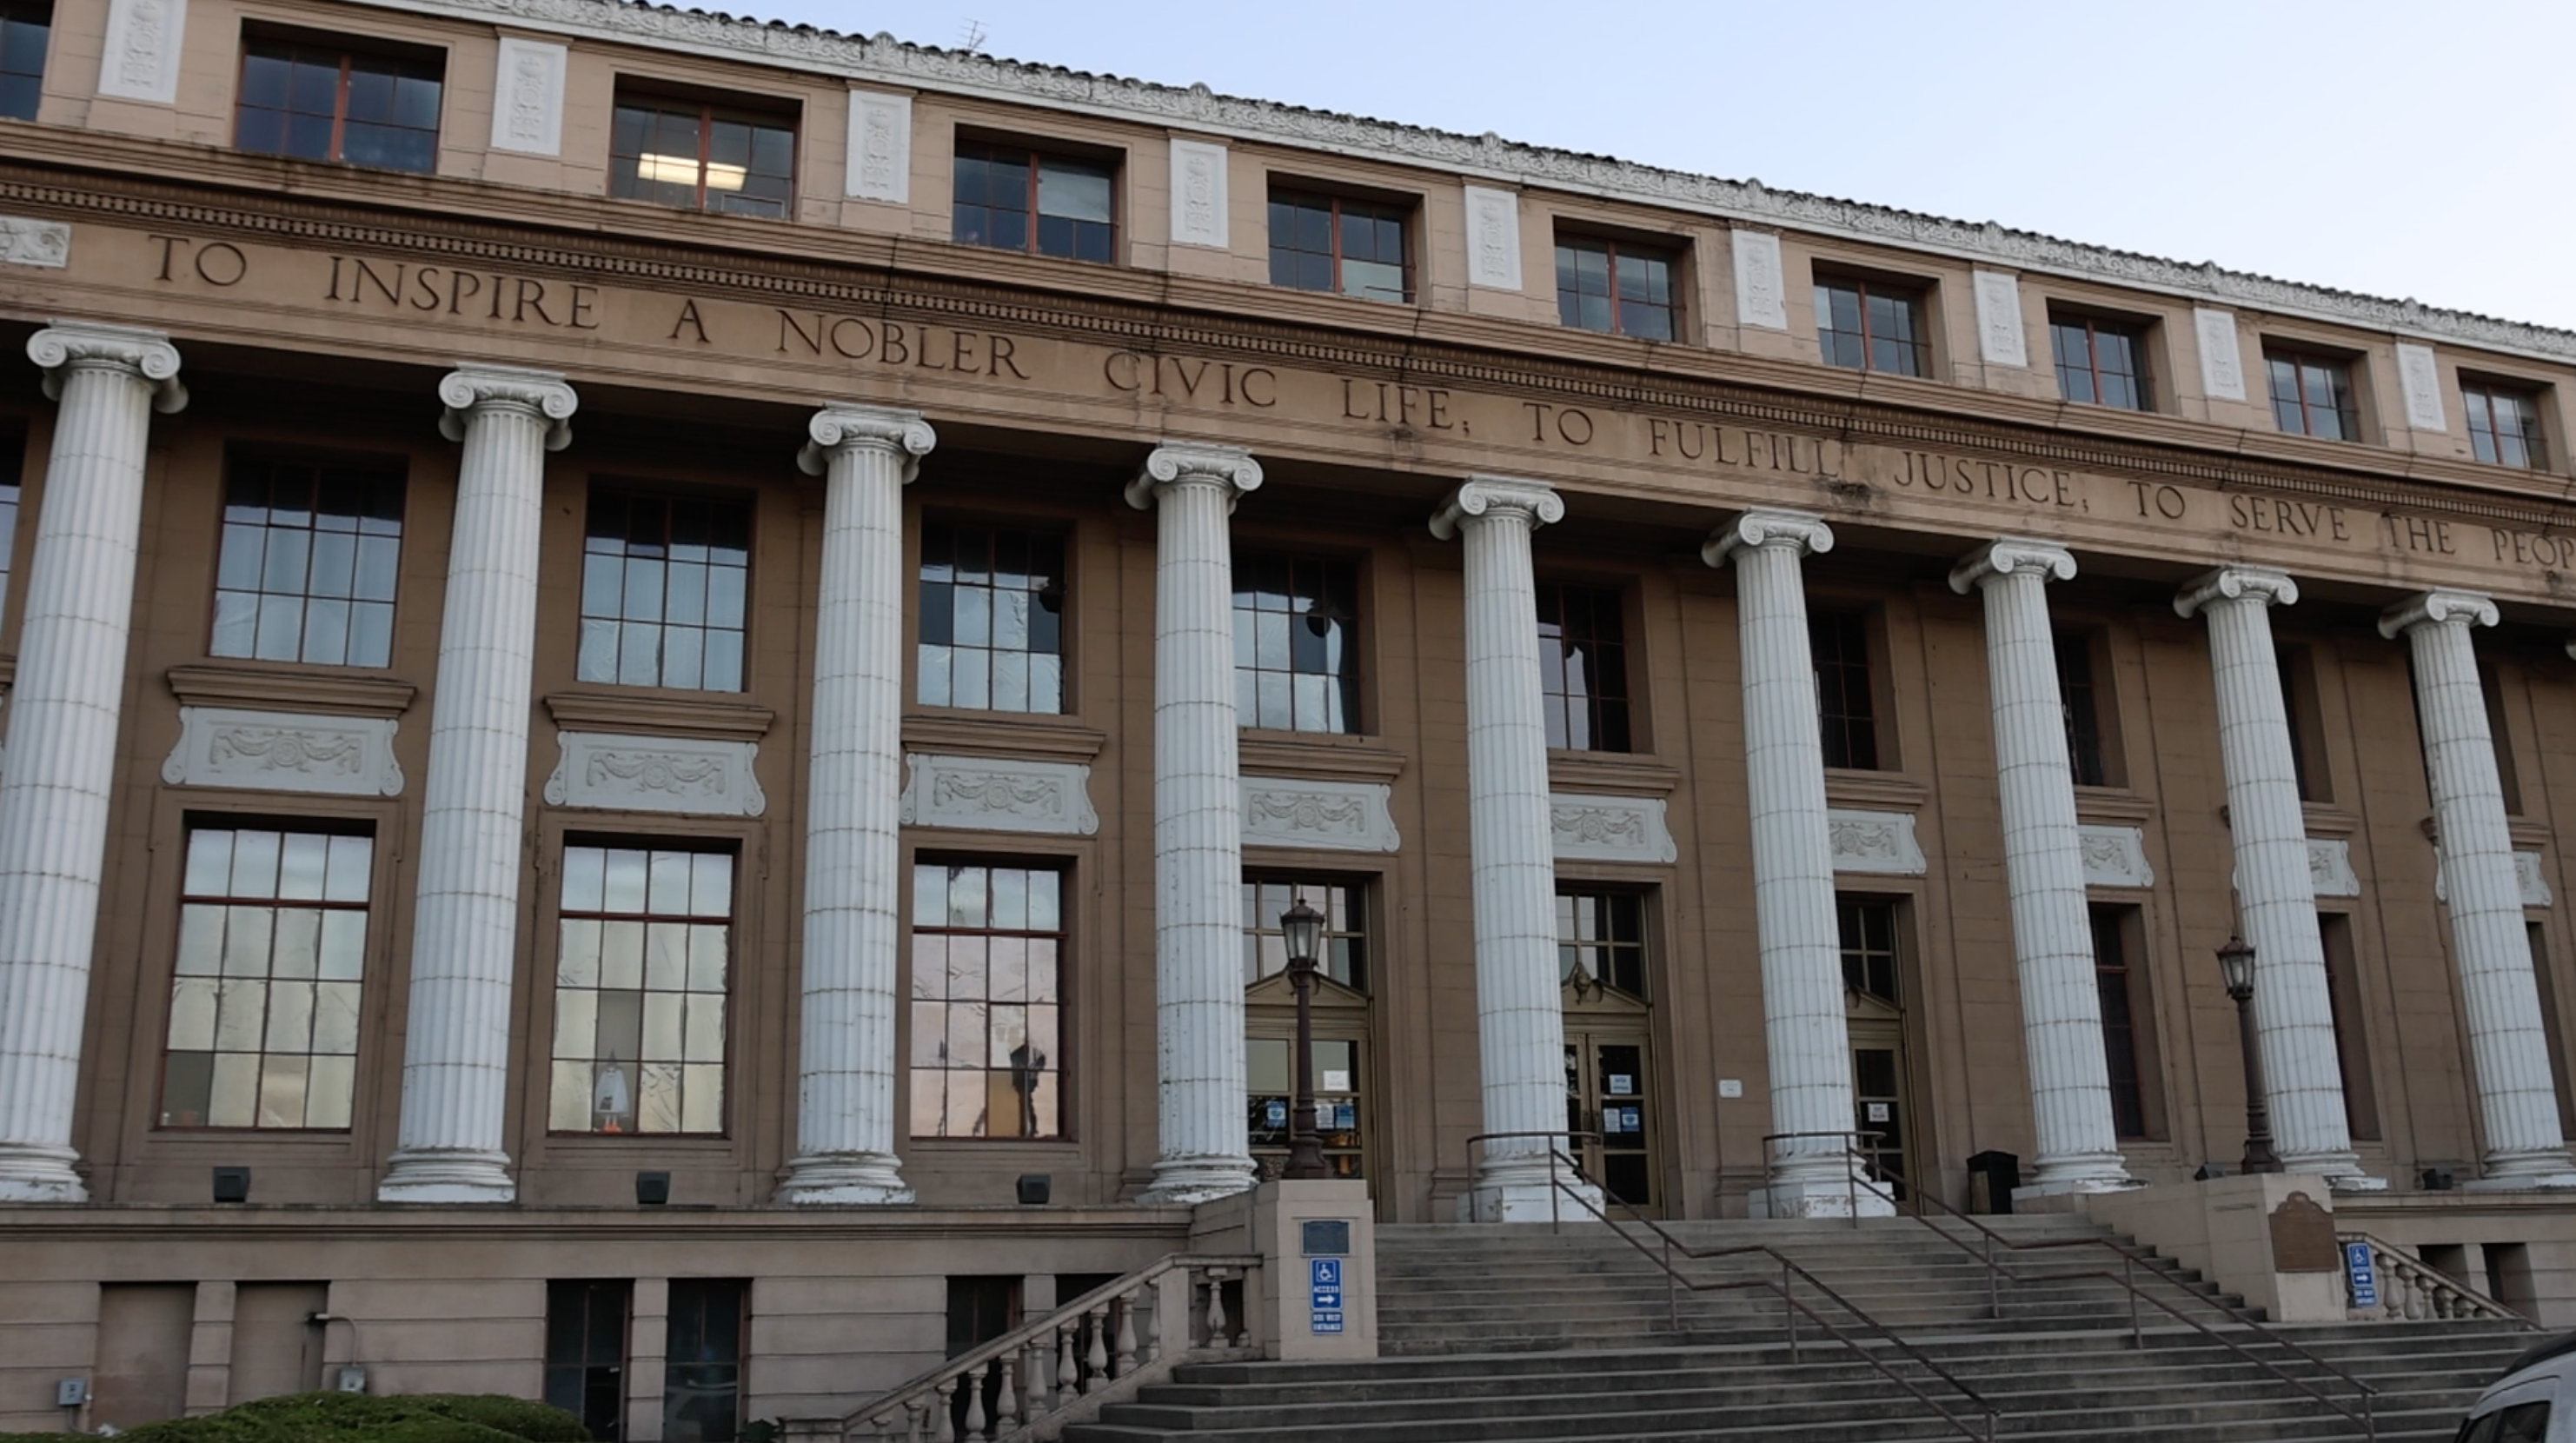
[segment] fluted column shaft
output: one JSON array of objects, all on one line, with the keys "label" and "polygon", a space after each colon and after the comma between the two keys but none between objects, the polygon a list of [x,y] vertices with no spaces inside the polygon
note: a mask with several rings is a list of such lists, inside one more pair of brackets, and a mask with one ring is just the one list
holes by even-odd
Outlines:
[{"label": "fluted column shaft", "polygon": [[2411,646],[2421,735],[2433,804],[2453,951],[2486,1144],[2480,1184],[2492,1187],[2576,1187],[2576,1165],[2564,1142],[2497,761],[2471,634],[2474,627],[2497,624],[2497,607],[2482,594],[2437,590],[2412,597],[2386,612],[2379,625],[2384,636],[2404,636]]},{"label": "fluted column shaft", "polygon": [[1170,444],[1155,449],[1126,494],[1130,505],[1158,510],[1154,700],[1156,954],[1159,1148],[1147,1202],[1185,1205],[1243,1190],[1254,1180],[1248,1145],[1242,959],[1240,800],[1232,625],[1233,594],[1228,519],[1235,497],[1260,485],[1261,470],[1248,454],[1235,448]]},{"label": "fluted column shaft", "polygon": [[911,1201],[895,1152],[895,1080],[902,679],[902,491],[937,438],[916,411],[834,405],[814,415],[802,468],[828,477],[815,647],[802,961],[798,1151],[779,1194],[782,1201],[812,1204],[891,1204]]},{"label": "fluted column shaft", "polygon": [[2055,649],[2045,589],[2049,580],[2074,576],[2073,556],[2054,544],[2006,537],[1972,552],[1950,576],[1953,589],[1981,591],[2006,865],[2037,1150],[2031,1187],[2042,1192],[2097,1191],[2133,1185],[2120,1154],[2110,1092],[2097,977]]},{"label": "fluted column shaft", "polygon": [[42,490],[16,677],[8,708],[5,771],[0,771],[0,1202],[78,1202],[86,1199],[72,1136],[85,1012],[103,869],[136,569],[150,415],[184,405],[177,352],[160,332],[73,323],[39,330],[27,347],[60,404]]},{"label": "fluted column shaft", "polygon": [[516,1195],[504,1142],[520,881],[525,871],[523,831],[545,454],[567,444],[576,395],[555,373],[465,364],[441,380],[445,435],[462,443],[425,779],[399,1133],[377,1196],[398,1202],[508,1202]]},{"label": "fluted column shaft", "polygon": [[2186,586],[2174,603],[2180,616],[2205,615],[2210,643],[2242,935],[2256,950],[2254,1012],[2276,1149],[2287,1170],[2324,1174],[2342,1188],[2385,1186],[2363,1173],[2351,1142],[2290,732],[2269,618],[2271,606],[2296,604],[2298,588],[2287,574],[2228,566],[2208,573]]}]

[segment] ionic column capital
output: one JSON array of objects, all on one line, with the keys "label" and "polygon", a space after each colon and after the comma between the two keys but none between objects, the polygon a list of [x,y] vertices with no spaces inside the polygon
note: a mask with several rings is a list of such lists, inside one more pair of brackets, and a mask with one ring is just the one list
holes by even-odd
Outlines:
[{"label": "ionic column capital", "polygon": [[1781,549],[1801,557],[1830,551],[1834,543],[1833,533],[1821,516],[1793,511],[1757,508],[1740,513],[1715,529],[1702,547],[1702,560],[1711,567],[1722,567],[1737,551],[1751,549]]},{"label": "ionic column capital", "polygon": [[163,331],[83,321],[57,321],[31,336],[26,347],[30,358],[47,373],[42,387],[48,399],[60,399],[65,372],[75,369],[116,370],[154,385],[154,409],[164,414],[176,413],[186,405],[187,391],[177,379],[181,357]]},{"label": "ionic column capital", "polygon": [[446,409],[440,423],[441,434],[450,441],[464,441],[467,422],[475,412],[489,410],[518,411],[547,424],[546,450],[561,451],[570,443],[569,419],[577,408],[577,395],[558,372],[462,361],[439,382],[438,394]]},{"label": "ionic column capital", "polygon": [[1150,510],[1158,490],[1165,486],[1195,484],[1215,485],[1224,488],[1229,508],[1237,497],[1260,487],[1264,471],[1245,448],[1203,443],[1166,442],[1149,453],[1138,475],[1124,491],[1126,502],[1137,510]]},{"label": "ionic column capital", "polygon": [[892,455],[900,462],[902,484],[909,485],[917,476],[920,459],[930,453],[938,442],[934,428],[915,410],[833,402],[815,413],[809,422],[809,440],[798,456],[799,469],[808,475],[821,476],[827,473],[832,452],[844,450],[873,450]]},{"label": "ionic column capital", "polygon": [[2420,627],[2447,625],[2470,629],[2497,625],[2501,617],[2495,602],[2485,594],[2461,590],[2438,588],[2411,595],[2385,610],[2377,622],[2380,635],[2393,640]]},{"label": "ionic column capital", "polygon": [[1960,560],[1949,575],[1949,584],[1953,591],[1963,595],[1991,579],[2020,574],[2036,574],[2041,581],[2073,579],[2078,567],[2069,550],[2055,543],[2031,538],[2000,537],[1979,547]]},{"label": "ionic column capital", "polygon": [[2173,603],[2178,615],[2189,619],[2214,601],[2249,599],[2272,605],[2295,605],[2300,595],[2296,582],[2285,572],[2264,568],[2230,566],[2213,569],[2185,584]]},{"label": "ionic column capital", "polygon": [[1524,517],[1532,529],[1562,520],[1565,508],[1560,494],[1540,483],[1490,475],[1472,475],[1451,493],[1428,523],[1433,536],[1444,541],[1456,538],[1463,524],[1497,514]]}]

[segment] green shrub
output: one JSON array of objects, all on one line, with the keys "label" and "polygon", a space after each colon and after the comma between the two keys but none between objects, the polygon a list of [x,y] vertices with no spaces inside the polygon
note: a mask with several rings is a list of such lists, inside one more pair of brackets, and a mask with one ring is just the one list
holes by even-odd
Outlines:
[{"label": "green shrub", "polygon": [[[315,1391],[263,1399],[203,1417],[159,1422],[130,1429],[121,1436],[136,1443],[590,1443],[590,1435],[574,1416],[544,1404],[498,1395],[431,1394],[382,1396]],[[23,1435],[30,1442],[61,1443],[63,1434]],[[0,1436],[0,1443],[17,1443],[17,1437]]]}]

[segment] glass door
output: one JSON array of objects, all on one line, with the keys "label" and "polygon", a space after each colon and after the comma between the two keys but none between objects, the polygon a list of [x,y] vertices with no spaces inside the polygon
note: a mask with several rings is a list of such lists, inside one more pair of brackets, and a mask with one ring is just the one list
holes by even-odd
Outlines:
[{"label": "glass door", "polygon": [[1856,1129],[1859,1150],[1867,1160],[1867,1177],[1889,1184],[1895,1201],[1903,1202],[1912,1172],[1909,1161],[1912,1132],[1901,1027],[1854,1017],[1850,1022]]},{"label": "glass door", "polygon": [[1615,1024],[1595,1030],[1575,1030],[1585,1022],[1569,1017],[1565,1053],[1569,1132],[1599,1134],[1581,1141],[1575,1154],[1587,1175],[1598,1181],[1610,1196],[1651,1215],[1655,1204],[1651,1117],[1646,1072],[1648,1049],[1642,1029],[1620,1028]]}]

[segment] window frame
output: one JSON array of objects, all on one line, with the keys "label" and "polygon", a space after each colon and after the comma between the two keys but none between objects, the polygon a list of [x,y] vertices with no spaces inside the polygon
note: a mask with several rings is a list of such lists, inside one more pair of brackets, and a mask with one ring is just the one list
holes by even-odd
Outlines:
[{"label": "window frame", "polygon": [[[1687,336],[1688,301],[1687,242],[1634,239],[1560,226],[1553,238],[1551,257],[1562,277],[1561,252],[1596,248],[1605,254],[1610,326],[1601,330],[1564,319],[1567,292],[1560,282],[1556,287],[1561,327],[1662,344],[1683,344]],[[1661,262],[1666,268],[1667,303],[1637,302],[1665,314],[1669,333],[1663,336],[1641,335],[1625,326],[1625,305],[1619,292],[1619,263],[1623,254],[1634,260]]]},{"label": "window frame", "polygon": [[[401,455],[351,455],[262,447],[226,448],[222,458],[214,519],[215,555],[205,592],[204,656],[214,660],[352,671],[383,671],[393,667],[401,652],[403,539],[409,519],[409,457]],[[275,472],[284,467],[305,467],[313,472],[311,523],[299,529],[310,537],[325,534],[320,525],[323,473],[338,472],[362,484],[390,486],[396,503],[391,532],[368,531],[368,523],[385,519],[370,513],[357,516],[355,530],[343,534],[354,536],[350,590],[344,596],[323,596],[312,591],[314,551],[308,542],[301,591],[270,591],[265,588],[265,543],[270,532],[298,530],[279,526],[272,520],[256,523],[263,539],[260,584],[246,590],[224,585],[224,551],[235,523],[229,519],[236,479],[255,469],[265,474],[274,500]],[[343,658],[352,650],[359,606],[384,606],[386,655],[383,661],[315,660],[308,656],[313,602],[343,602],[351,609],[343,627]],[[300,597],[304,605],[298,624],[296,657],[267,659],[258,655],[261,600],[272,597]],[[252,598],[251,649],[237,653],[217,650],[224,598],[227,592]],[[391,539],[391,594],[381,601],[358,594],[368,538]]]},{"label": "window frame", "polygon": [[[616,688],[622,692],[663,691],[695,697],[748,699],[754,691],[755,653],[762,510],[757,492],[691,486],[595,472],[586,478],[578,538],[579,565],[575,580],[573,679],[576,685]],[[719,572],[740,570],[742,603],[738,627],[669,620],[670,567],[702,564],[710,584]],[[594,525],[602,498],[613,497],[626,507],[629,524],[620,532],[618,612],[613,615],[591,613],[590,580],[593,558],[612,554],[592,549]],[[627,594],[626,566],[639,558],[662,566],[662,616],[648,621],[628,617],[624,610]],[[707,562],[675,562],[670,555],[671,514],[682,506],[700,506],[708,511]],[[583,676],[584,636],[589,622],[605,622],[619,628],[615,652],[618,675],[603,680]],[[624,627],[651,625],[657,633],[654,681],[624,682]],[[738,679],[730,688],[705,685],[706,636],[729,632],[738,636]],[[699,632],[699,684],[681,685],[670,682],[668,634],[675,629]],[[662,557],[638,558],[633,553],[632,508],[638,501],[660,507],[663,520]],[[743,562],[739,568],[713,560],[718,535],[717,514],[728,509],[740,510]],[[711,584],[702,591],[700,616],[712,616],[714,591]]]},{"label": "window frame", "polygon": [[[2114,1022],[2106,1005],[2100,1012],[2116,1137],[2123,1142],[2156,1142],[2166,1138],[2162,1100],[2143,906],[2132,902],[2089,900],[2088,915],[2097,998],[2108,999],[2116,982],[2124,1010],[2117,1029],[2125,1047],[2113,1047]],[[2126,1099],[2118,1062],[2124,1052],[2128,1070]],[[2105,965],[2105,941],[2113,947],[2114,965]]]},{"label": "window frame", "polygon": [[[1635,647],[1627,640],[1627,593],[1622,587],[1589,585],[1582,582],[1541,580],[1535,586],[1543,700],[1551,733],[1549,749],[1601,755],[1634,755],[1637,751],[1639,701],[1631,663]],[[1578,594],[1589,598],[1595,632],[1579,650],[1567,633],[1567,598]],[[1584,657],[1586,691],[1574,692],[1571,680],[1578,656]],[[1584,719],[1586,741],[1577,746],[1572,722],[1579,709]],[[1603,680],[1615,657],[1615,689]],[[1600,618],[1608,616],[1610,636],[1600,636]],[[1615,745],[1611,737],[1615,718]]]},{"label": "window frame", "polygon": [[[1829,770],[1896,771],[1880,714],[1887,710],[1880,692],[1884,668],[1873,608],[1865,605],[1815,604],[1811,597],[1807,617],[1811,674],[1815,679],[1820,751]],[[1825,683],[1827,662],[1814,645],[1821,625],[1849,624],[1859,645],[1860,696],[1867,709],[1866,714],[1828,711]],[[1871,753],[1865,762],[1855,760],[1850,743],[1855,728],[1864,726]],[[1835,761],[1835,749],[1826,744],[1829,728],[1840,724],[1844,738],[1841,761]],[[1846,672],[1852,669],[1851,661],[1839,659],[1832,665]],[[1838,699],[1846,700],[1853,694],[1850,687],[1843,686]]]},{"label": "window frame", "polygon": [[[2550,445],[2547,400],[2553,389],[2547,385],[2465,371],[2456,376],[2465,422],[2472,448],[2472,459],[2482,464],[2542,472],[2550,472],[2553,453]],[[2526,461],[2518,464],[2501,458],[2500,434],[2495,427],[2495,401],[2508,397],[2528,408],[2528,427],[2518,437],[2526,453]],[[2476,454],[2482,435],[2493,455]],[[2477,423],[2482,412],[2487,423],[2483,430]]]},{"label": "window frame", "polygon": [[[2051,306],[2047,314],[2052,366],[2058,381],[2061,400],[2069,404],[2096,405],[2106,409],[2151,414],[2159,410],[2149,340],[2156,326],[2152,319],[2119,315],[2087,309]],[[2107,332],[2127,341],[2134,370],[2126,377],[2136,397],[2136,405],[2121,405],[2103,399],[2099,337]],[[2091,398],[2079,401],[2069,395],[2065,377],[2071,368],[2060,345],[2062,331],[2082,330],[2085,342],[2084,363],[2080,369],[2087,377]]]},{"label": "window frame", "polygon": [[[1821,358],[1827,365],[1864,374],[1928,380],[1936,379],[1932,341],[1933,299],[1938,286],[1933,281],[1866,274],[1822,266],[1811,274],[1812,291],[1849,290],[1855,294],[1861,329],[1855,333],[1830,326],[1830,305],[1816,305],[1814,320]],[[1874,297],[1899,302],[1908,308],[1913,336],[1908,340],[1888,343],[1906,345],[1917,369],[1909,371],[1883,369],[1874,364],[1874,338],[1869,325],[1870,300]],[[1827,336],[1856,336],[1861,364],[1851,367],[1834,358],[1834,348],[1826,343]]]},{"label": "window frame", "polygon": [[[906,542],[910,578],[906,622],[908,636],[906,706],[912,708],[1000,718],[1072,717],[1078,714],[1075,655],[1078,641],[1073,596],[1080,533],[1075,521],[1038,512],[1008,519],[927,509],[908,522]],[[1015,533],[1031,543],[1030,572],[1033,579],[1038,561],[1037,544],[1051,545],[1056,569],[1050,585],[1022,588],[1031,599],[1032,621],[1052,592],[1057,645],[1051,653],[1028,648],[1013,652],[995,645],[967,646],[954,641],[954,594],[962,586],[955,578],[955,541],[966,534],[986,537],[988,558],[995,554],[998,537]],[[1056,703],[1051,707],[1002,708],[990,704],[992,693],[987,679],[987,705],[969,706],[955,701],[954,654],[962,649],[1029,658],[1051,657],[1055,665]],[[950,652],[951,683],[947,701],[927,700],[928,648],[942,646]],[[934,584],[950,588],[950,641],[930,642],[932,611],[924,591]],[[932,565],[929,541],[935,531],[945,531],[951,539],[950,579],[935,582],[926,574]],[[1010,590],[996,583],[974,587],[998,596]],[[988,576],[999,577],[999,562],[991,562]],[[987,639],[995,634],[988,614]]]},{"label": "window frame", "polygon": [[[0,69],[0,87],[5,87],[7,78],[16,77],[32,81],[36,102],[22,114],[0,108],[0,117],[34,121],[41,108],[44,78],[53,58],[51,31],[54,27],[54,6],[50,3],[29,3],[25,0],[12,0],[0,6],[0,61],[6,61],[8,31],[14,27],[44,30],[38,69],[31,71]],[[43,17],[41,23],[33,17],[38,15]]]},{"label": "window frame", "polygon": [[[1313,209],[1318,201],[1327,212],[1333,284],[1330,289],[1310,288],[1277,282],[1275,271],[1278,255],[1283,248],[1275,226],[1268,227],[1265,252],[1273,268],[1272,285],[1304,293],[1403,305],[1420,303],[1419,265],[1416,254],[1420,241],[1421,198],[1362,193],[1326,185],[1310,186],[1273,176],[1265,197],[1265,224],[1271,208],[1283,204]],[[1349,291],[1343,278],[1342,218],[1345,205],[1389,213],[1400,229],[1402,295],[1391,297]],[[1318,253],[1291,246],[1284,248],[1294,255],[1312,255]],[[1371,260],[1363,263],[1383,265],[1384,261]]]},{"label": "window frame", "polygon": [[[1292,628],[1304,617],[1323,616],[1344,624],[1346,666],[1338,671],[1302,671],[1296,668],[1296,644],[1292,630],[1286,667],[1265,667],[1259,664],[1257,629],[1251,666],[1238,659],[1233,666],[1238,702],[1238,729],[1301,736],[1368,736],[1370,716],[1366,682],[1372,673],[1367,627],[1372,610],[1366,557],[1311,547],[1298,540],[1276,545],[1237,535],[1230,555],[1231,593],[1228,618],[1230,628],[1240,626],[1242,617],[1283,613],[1258,606],[1259,582],[1245,580],[1254,563],[1275,561],[1288,567],[1289,603],[1284,610]],[[1299,611],[1295,587],[1299,567],[1325,568],[1319,598],[1333,595],[1332,572],[1337,568],[1348,577],[1349,614],[1338,617],[1322,606]],[[1328,717],[1338,697],[1344,713],[1341,726],[1299,726],[1295,679],[1310,676],[1320,678],[1328,687],[1323,703]],[[1259,678],[1268,674],[1289,677],[1288,726],[1264,726],[1258,704]],[[1241,704],[1246,675],[1251,675],[1256,704],[1247,711]],[[1246,607],[1241,598],[1256,597],[1256,604]]]},{"label": "window frame", "polygon": [[[984,135],[962,127],[951,147],[951,240],[961,245],[1049,259],[1073,260],[1086,264],[1118,265],[1127,229],[1122,220],[1125,170],[1123,154],[1051,143]],[[988,240],[968,240],[956,235],[957,205],[954,188],[956,163],[969,148],[989,152],[1017,151],[1026,156],[1025,207],[1019,212],[1027,221],[1027,244],[1018,248],[997,245]],[[1077,254],[1061,254],[1041,249],[1040,194],[1044,166],[1051,161],[1103,171],[1109,188],[1108,254],[1096,261]]]},{"label": "window frame", "polygon": [[[231,148],[239,153],[319,164],[343,165],[398,174],[437,175],[446,132],[449,50],[444,46],[421,45],[377,37],[274,28],[254,22],[243,27],[235,65]],[[429,138],[428,164],[419,169],[351,161],[344,157],[354,62],[361,58],[434,71],[438,94],[437,122],[426,131]],[[300,63],[294,56],[333,56],[337,61],[328,153],[318,158],[283,149],[256,149],[243,142],[245,111],[255,108],[247,104],[249,67],[262,48],[287,52],[290,64]],[[420,128],[386,123],[385,128],[417,132]],[[395,71],[396,80],[423,78]]]},{"label": "window frame", "polygon": [[[793,221],[797,218],[803,153],[804,107],[792,99],[633,84],[622,74],[612,90],[607,197],[692,213],[756,219]],[[617,111],[631,108],[653,113],[696,111],[697,131],[695,198],[691,206],[673,206],[650,195],[618,195],[619,163],[615,136]],[[775,215],[749,210],[734,210],[708,204],[708,174],[714,129],[720,121],[762,129],[783,130],[790,141],[785,191]],[[637,156],[637,185],[647,184],[641,176],[641,150]],[[678,184],[656,180],[650,184]]]},{"label": "window frame", "polygon": [[[1080,859],[1073,854],[1007,851],[984,852],[925,847],[905,857],[899,920],[901,987],[898,1000],[899,1128],[907,1146],[1056,1147],[1080,1144],[1075,1088],[1080,1065],[1077,951]],[[988,1102],[994,1069],[989,1062],[978,1068],[923,1068],[915,1060],[919,1043],[919,1008],[930,1003],[944,1008],[971,999],[990,1009],[994,1004],[989,983],[982,998],[923,994],[914,971],[920,960],[916,939],[925,935],[1051,937],[1056,945],[1054,1003],[1022,1002],[1022,1006],[1052,1005],[1055,1009],[1054,1057],[1040,1062],[1033,1071],[1054,1076],[1055,1131],[1045,1133],[993,1135],[988,1124],[985,1136],[915,1132],[916,1075],[923,1071],[970,1072],[984,1079]],[[944,921],[924,927],[919,918],[919,879],[922,868],[976,867],[985,871],[989,923],[992,870],[1047,871],[1056,877],[1056,926],[1051,932],[1033,928],[959,927]]]},{"label": "window frame", "polygon": [[[2291,341],[2266,340],[2262,346],[2267,399],[2280,434],[2311,439],[2356,443],[2364,440],[2359,378],[2355,375],[2357,357],[2328,348]],[[2301,428],[2294,430],[2282,424],[2285,404],[2278,389],[2276,367],[2290,366],[2294,378],[2295,404]],[[2315,406],[2307,398],[2308,371],[2312,366],[2328,377],[2334,403],[2330,411]],[[2331,414],[2342,431],[2340,435],[2320,434],[2314,417]]]},{"label": "window frame", "polygon": [[[749,1010],[751,968],[745,964],[745,938],[754,934],[747,914],[754,905],[757,883],[745,861],[756,840],[732,831],[604,832],[569,826],[540,841],[551,864],[539,873],[552,882],[544,913],[548,924],[543,1019],[531,1027],[528,1043],[545,1086],[524,1088],[538,1135],[555,1145],[638,1147],[730,1145],[744,1137],[740,1031]],[[717,1040],[719,1080],[718,1127],[713,1131],[647,1131],[642,1128],[642,1055],[633,1060],[633,1111],[637,1124],[632,1130],[562,1129],[552,1124],[557,1063],[580,1061],[555,1055],[563,1012],[564,923],[569,918],[703,925],[698,914],[612,913],[564,907],[568,852],[576,848],[646,852],[648,885],[651,853],[662,852],[721,856],[730,863],[724,985],[722,1019]],[[640,974],[634,990],[640,998],[653,991]],[[597,994],[610,991],[602,979],[582,989]],[[594,1020],[592,1068],[599,1064]],[[685,1008],[681,1067],[692,1065],[685,1057]],[[683,988],[681,997],[708,994]]]}]

